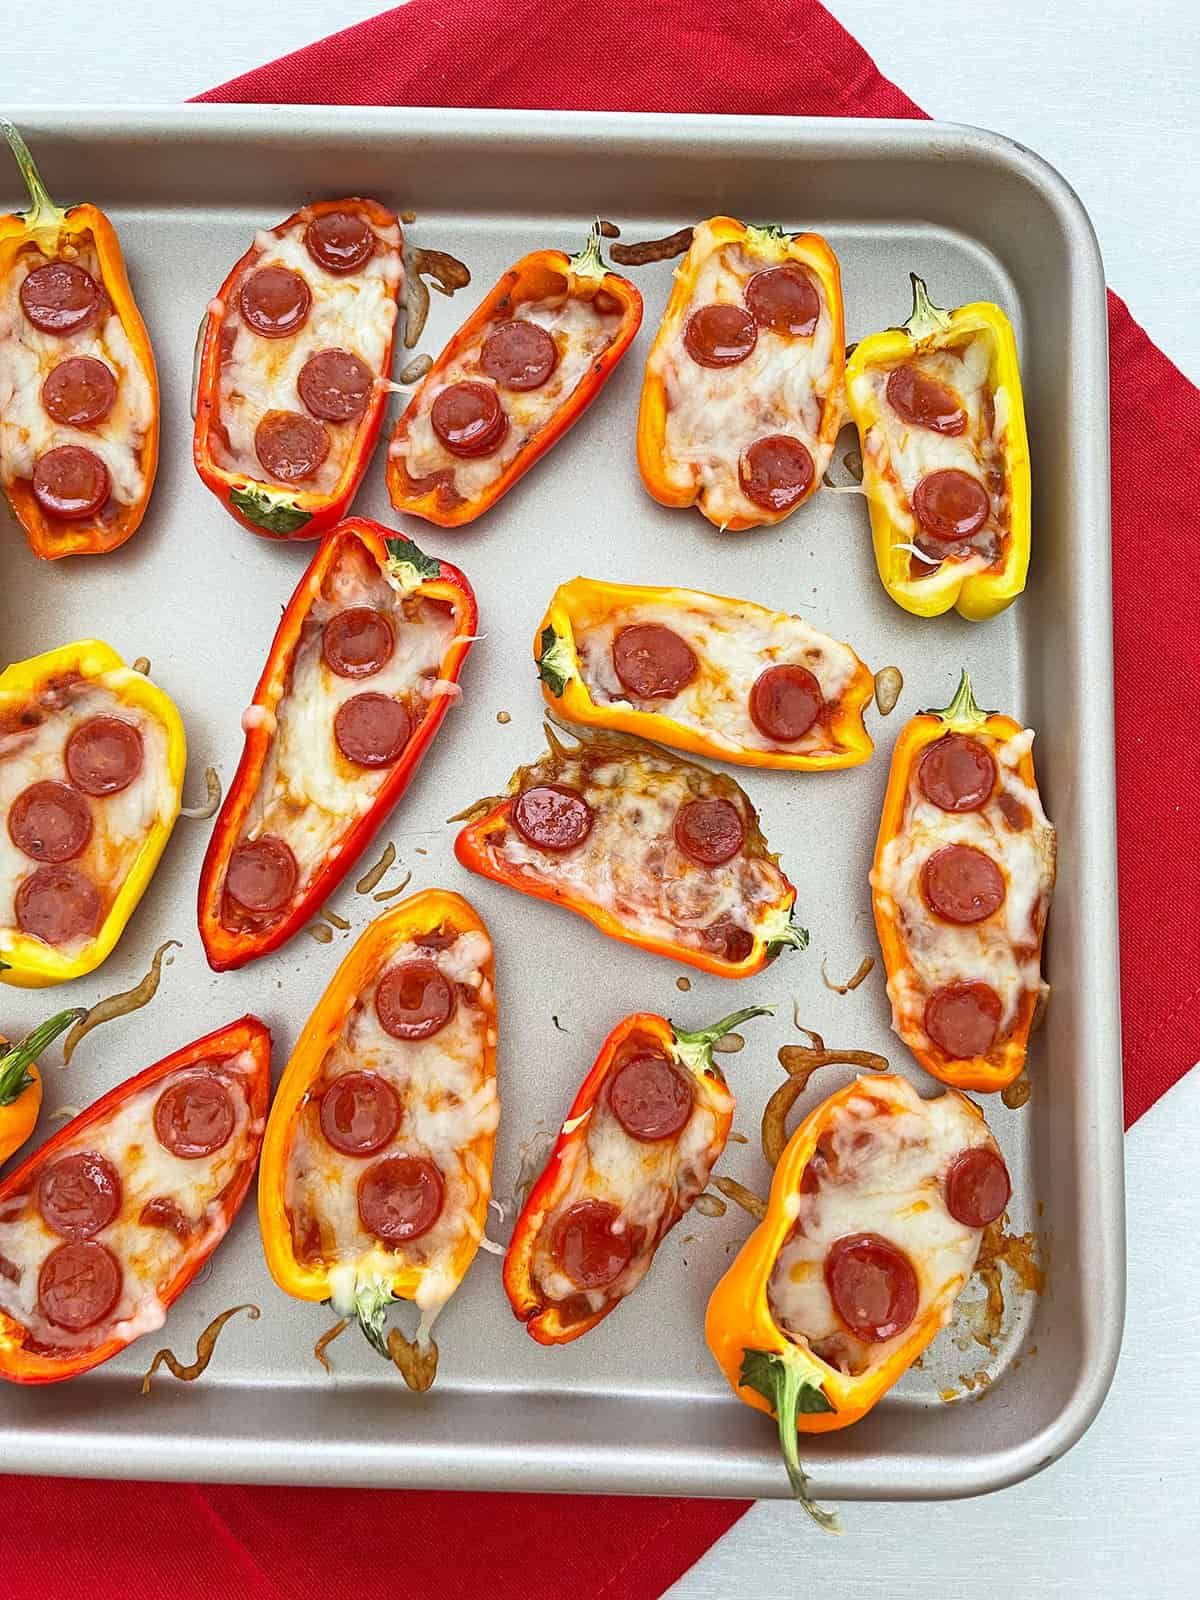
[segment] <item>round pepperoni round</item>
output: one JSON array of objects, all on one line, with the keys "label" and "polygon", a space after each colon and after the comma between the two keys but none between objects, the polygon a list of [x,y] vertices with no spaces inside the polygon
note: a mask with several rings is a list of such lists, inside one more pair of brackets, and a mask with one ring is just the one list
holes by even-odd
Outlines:
[{"label": "round pepperoni round", "polygon": [[520,318],[504,323],[495,328],[483,344],[479,358],[479,369],[501,387],[515,391],[526,391],[538,388],[546,382],[557,366],[559,357],[557,345],[549,332],[537,324]]},{"label": "round pepperoni round", "polygon": [[825,1282],[837,1314],[856,1335],[873,1343],[892,1339],[911,1324],[919,1305],[919,1288],[915,1270],[905,1253],[877,1234],[865,1233],[841,1238],[829,1246],[824,1265]]},{"label": "round pepperoni round", "polygon": [[142,770],[144,756],[142,736],[137,726],[121,718],[101,714],[78,725],[68,739],[65,751],[65,763],[72,783],[85,794],[98,797],[118,793],[127,788]]},{"label": "round pepperoni round", "polygon": [[966,844],[951,844],[935,852],[926,859],[922,874],[925,898],[931,910],[945,920],[961,925],[973,924],[992,916],[1003,904],[1006,893],[1005,879],[999,866],[980,850]]},{"label": "round pepperoni round", "polygon": [[633,1056],[621,1064],[609,1087],[609,1103],[616,1118],[631,1137],[644,1142],[650,1142],[673,1138],[684,1128],[692,1112],[694,1094],[691,1082],[665,1055],[642,1053]]},{"label": "round pepperoni round", "polygon": [[441,1172],[433,1161],[423,1156],[393,1155],[376,1162],[362,1174],[357,1186],[357,1204],[360,1220],[366,1230],[387,1243],[402,1243],[425,1235],[437,1220],[444,1205],[444,1186]]},{"label": "round pepperoni round", "polygon": [[73,1241],[87,1239],[109,1225],[119,1212],[122,1198],[122,1185],[116,1169],[106,1157],[95,1151],[79,1151],[65,1156],[44,1168],[38,1181],[34,1202],[46,1225],[62,1238]]},{"label": "round pepperoni round", "polygon": [[95,515],[108,501],[111,490],[110,474],[104,461],[93,451],[80,445],[61,445],[48,451],[35,461],[32,483],[34,496],[45,515],[64,520],[79,520]]},{"label": "round pepperoni round", "polygon": [[337,676],[349,679],[360,679],[376,674],[390,660],[394,652],[395,640],[392,624],[385,614],[369,606],[355,606],[337,613],[325,624],[322,637],[322,655],[326,664]]},{"label": "round pepperoni round", "polygon": [[308,283],[300,274],[285,267],[276,265],[259,268],[250,274],[242,284],[239,301],[242,318],[253,331],[266,338],[283,338],[293,335],[304,325],[310,311],[312,296]]},{"label": "round pepperoni round", "polygon": [[681,851],[697,864],[716,867],[730,860],[741,850],[744,840],[744,828],[740,812],[730,800],[720,797],[708,797],[688,801],[677,812],[673,829],[675,841]]},{"label": "round pepperoni round", "polygon": [[226,1085],[211,1072],[194,1071],[167,1087],[160,1095],[155,1105],[153,1117],[156,1136],[164,1148],[177,1157],[188,1160],[207,1157],[223,1147],[234,1132],[236,1114],[232,1097]]},{"label": "round pepperoni round", "polygon": [[348,421],[360,415],[366,408],[374,386],[374,377],[369,367],[359,357],[344,349],[332,348],[317,352],[306,361],[297,378],[297,389],[302,402],[313,417],[336,423]]},{"label": "round pepperoni round", "polygon": [[89,356],[75,356],[60,362],[50,371],[43,383],[41,391],[41,403],[50,418],[61,425],[82,428],[95,427],[107,417],[115,402],[117,393],[117,380],[110,368],[102,360]]},{"label": "round pepperoni round", "polygon": [[654,623],[635,623],[624,627],[613,637],[612,656],[614,670],[623,687],[631,694],[642,699],[672,698],[693,681],[700,669],[697,657],[687,641],[669,627]]},{"label": "round pepperoni round", "polygon": [[757,327],[754,319],[745,308],[731,303],[712,303],[700,307],[692,313],[684,327],[683,340],[687,352],[696,363],[709,368],[723,368],[741,364],[753,351],[757,341]]},{"label": "round pepperoni round", "polygon": [[74,859],[82,853],[91,837],[93,829],[92,815],[86,800],[73,788],[57,781],[45,780],[34,784],[20,793],[11,806],[8,817],[8,831],[13,843],[27,856],[38,862],[59,863]]},{"label": "round pepperoni round", "polygon": [[45,1259],[39,1272],[37,1293],[38,1307],[48,1323],[70,1332],[81,1332],[96,1325],[112,1311],[120,1297],[123,1276],[121,1267],[113,1253],[95,1239],[61,1245]]},{"label": "round pepperoni round", "polygon": [[289,484],[302,482],[313,477],[326,460],[330,447],[329,434],[322,424],[301,413],[283,410],[268,410],[256,426],[254,439],[255,453],[264,470],[278,481]]},{"label": "round pepperoni round", "polygon": [[305,246],[313,260],[327,271],[336,275],[345,275],[359,270],[371,257],[375,249],[376,237],[368,222],[358,214],[342,211],[328,211],[314,218],[305,231]]},{"label": "round pepperoni round", "polygon": [[409,740],[412,729],[411,718],[403,703],[387,694],[366,692],[351,697],[339,706],[334,719],[334,736],[339,749],[349,762],[368,768],[386,767],[395,762]]},{"label": "round pepperoni round", "polygon": [[814,483],[815,469],[811,454],[803,443],[791,435],[777,434],[762,437],[751,444],[739,458],[739,482],[746,497],[762,509],[775,513],[786,512],[804,498]]},{"label": "round pepperoni round", "polygon": [[390,1036],[404,1040],[423,1040],[436,1034],[447,1024],[454,1012],[456,1003],[455,987],[433,961],[417,957],[397,964],[384,973],[376,987],[375,1008],[379,1023]]},{"label": "round pepperoni round", "polygon": [[278,911],[291,901],[299,879],[299,868],[290,847],[281,839],[272,835],[263,835],[256,839],[242,842],[232,852],[226,877],[226,891],[233,900],[247,911],[262,913]]},{"label": "round pepperoni round", "polygon": [[16,921],[23,932],[52,946],[66,945],[94,936],[99,924],[101,911],[101,897],[95,884],[77,868],[68,864],[48,865],[40,867],[20,883],[15,899]]},{"label": "round pepperoni round", "polygon": [[948,985],[936,991],[927,998],[924,1013],[924,1030],[936,1046],[953,1059],[969,1059],[986,1055],[995,1041],[1002,1012],[1000,998],[990,986],[981,982]]},{"label": "round pepperoni round", "polygon": [[431,426],[438,439],[451,454],[464,458],[480,457],[491,453],[502,441],[508,429],[508,420],[495,390],[487,384],[466,381],[453,384],[441,390],[433,402],[430,413]]},{"label": "round pepperoni round", "polygon": [[375,1072],[355,1072],[344,1073],[332,1081],[321,1096],[319,1116],[322,1132],[327,1142],[341,1153],[349,1155],[366,1155],[375,1153],[391,1140],[400,1123],[401,1109],[397,1094],[390,1084]]},{"label": "round pepperoni round", "polygon": [[1012,1193],[1010,1177],[1004,1161],[996,1151],[985,1145],[963,1150],[951,1163],[945,1176],[945,1196],[947,1208],[954,1219],[969,1228],[982,1229],[997,1219],[1005,1210]]},{"label": "round pepperoni round", "polygon": [[967,428],[967,414],[958,397],[951,389],[910,362],[896,368],[889,375],[886,387],[886,398],[893,411],[906,422],[946,436],[960,436]]},{"label": "round pepperoni round", "polygon": [[977,810],[985,804],[993,792],[997,777],[995,760],[987,747],[977,739],[959,733],[948,733],[925,749],[918,768],[918,784],[924,796],[943,811],[957,813]]},{"label": "round pepperoni round", "polygon": [[765,737],[780,742],[793,742],[804,736],[818,719],[824,703],[820,683],[809,670],[797,664],[783,664],[766,668],[755,680],[749,696],[749,714],[756,727]]},{"label": "round pepperoni round", "polygon": [[538,848],[554,852],[564,852],[574,849],[586,839],[594,823],[594,814],[589,804],[579,792],[566,786],[547,784],[524,789],[514,800],[511,810],[511,819],[517,831],[526,842]]},{"label": "round pepperoni round", "polygon": [[801,267],[792,263],[757,271],[746,285],[745,299],[755,321],[761,327],[790,336],[808,336],[814,334],[820,314],[820,297],[813,281]]},{"label": "round pepperoni round", "polygon": [[947,542],[968,538],[985,525],[990,512],[990,502],[986,489],[978,479],[963,471],[952,468],[929,473],[918,482],[912,494],[913,513],[921,527],[933,538]]},{"label": "round pepperoni round", "polygon": [[627,1227],[618,1232],[613,1231],[620,1218],[620,1209],[612,1203],[596,1200],[585,1200],[572,1206],[560,1216],[554,1226],[551,1241],[551,1252],[561,1269],[581,1289],[600,1289],[612,1283],[628,1265],[633,1253],[633,1242]]},{"label": "round pepperoni round", "polygon": [[90,273],[76,264],[59,260],[47,262],[29,272],[20,285],[19,298],[25,314],[31,324],[41,332],[63,336],[79,332],[96,321],[106,299],[100,285]]}]

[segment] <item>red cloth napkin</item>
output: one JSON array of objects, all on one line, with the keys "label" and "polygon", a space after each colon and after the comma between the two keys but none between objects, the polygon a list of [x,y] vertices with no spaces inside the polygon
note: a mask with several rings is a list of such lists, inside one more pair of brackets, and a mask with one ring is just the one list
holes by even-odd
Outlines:
[{"label": "red cloth napkin", "polygon": [[[304,1600],[393,1588],[410,1600],[653,1600],[747,1509],[744,1502],[495,1496],[118,1484],[27,1478],[9,1489],[0,1590],[6,1600],[63,1600],[77,1592],[78,1550],[86,1542],[89,1593],[124,1600]],[[215,101],[470,106],[760,114],[924,116],[816,0],[588,0],[507,0],[411,0],[410,4],[288,56],[201,97]],[[1200,725],[1194,597],[1200,590],[1200,396],[1110,294],[1120,889],[1127,1124],[1137,1118],[1200,1057],[1200,986],[1191,953],[1200,905],[1200,852],[1195,848],[1196,730]]]}]

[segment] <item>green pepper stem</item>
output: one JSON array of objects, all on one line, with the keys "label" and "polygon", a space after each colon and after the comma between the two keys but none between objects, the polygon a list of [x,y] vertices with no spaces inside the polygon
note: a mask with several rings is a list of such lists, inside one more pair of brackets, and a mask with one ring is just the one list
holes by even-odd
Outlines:
[{"label": "green pepper stem", "polygon": [[774,1007],[757,1006],[743,1009],[729,1015],[707,1028],[693,1032],[684,1032],[671,1025],[675,1041],[676,1058],[692,1072],[714,1071],[713,1047],[716,1042],[742,1023],[755,1017],[774,1014]]},{"label": "green pepper stem", "polygon": [[948,311],[933,304],[929,296],[926,284],[916,273],[910,273],[913,293],[913,307],[911,315],[903,327],[913,340],[918,342],[934,333],[943,332],[950,326],[951,317]]},{"label": "green pepper stem", "polygon": [[601,255],[601,237],[600,222],[598,218],[591,226],[585,245],[580,252],[569,259],[569,268],[575,277],[601,279],[607,275],[608,269]]},{"label": "green pepper stem", "polygon": [[56,1014],[31,1031],[20,1044],[0,1053],[0,1107],[12,1104],[34,1080],[27,1069],[51,1043],[68,1028],[85,1017],[86,1010],[74,1008]]},{"label": "green pepper stem", "polygon": [[64,214],[55,204],[45,186],[23,137],[13,123],[5,117],[0,117],[0,127],[13,154],[26,186],[31,203],[30,208],[24,215],[27,228],[31,231],[60,227]]},{"label": "green pepper stem", "polygon": [[407,588],[416,588],[421,582],[437,579],[441,573],[441,562],[428,556],[411,540],[403,536],[396,536],[385,540],[388,553],[388,571]]},{"label": "green pepper stem", "polygon": [[993,713],[982,711],[975,700],[968,672],[963,667],[957,689],[950,703],[945,708],[932,708],[924,714],[935,715],[954,727],[978,727]]},{"label": "green pepper stem", "polygon": [[817,1505],[809,1495],[809,1481],[799,1457],[797,1418],[800,1413],[812,1414],[833,1412],[834,1407],[825,1394],[815,1359],[795,1346],[775,1352],[748,1348],[744,1350],[738,1387],[751,1388],[766,1400],[776,1418],[782,1457],[794,1495],[808,1515],[826,1532],[840,1534],[842,1530],[837,1515]]}]

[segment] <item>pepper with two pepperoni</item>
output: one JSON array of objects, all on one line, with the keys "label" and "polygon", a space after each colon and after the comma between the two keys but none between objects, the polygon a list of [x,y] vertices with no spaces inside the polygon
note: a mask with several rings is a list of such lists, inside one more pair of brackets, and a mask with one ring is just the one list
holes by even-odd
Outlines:
[{"label": "pepper with two pepperoni", "polygon": [[82,1009],[70,1009],[52,1016],[33,1030],[19,1043],[3,1048],[7,1042],[0,1036],[0,1166],[27,1141],[35,1126],[41,1106],[43,1089],[41,1076],[36,1065],[37,1059],[52,1041],[87,1014]]},{"label": "pepper with two pepperoni", "polygon": [[30,210],[0,217],[0,483],[34,553],[44,559],[112,551],[133,535],[143,519],[155,480],[159,443],[159,390],[148,333],[132,294],[115,229],[103,211],[88,202],[61,209],[51,199],[22,138],[9,121],[0,121],[30,195]]}]

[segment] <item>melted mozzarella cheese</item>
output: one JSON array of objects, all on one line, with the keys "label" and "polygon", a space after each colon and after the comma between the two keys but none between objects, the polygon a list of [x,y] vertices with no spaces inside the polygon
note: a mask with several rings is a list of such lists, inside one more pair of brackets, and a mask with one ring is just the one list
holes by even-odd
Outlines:
[{"label": "melted mozzarella cheese", "polygon": [[[454,1263],[466,1237],[478,1242],[491,1189],[490,1169],[470,1147],[496,1130],[500,1114],[496,1087],[486,1062],[494,994],[484,969],[492,953],[487,935],[474,930],[461,933],[450,947],[437,951],[405,943],[380,953],[375,967],[351,1006],[314,1086],[299,1109],[287,1165],[284,1194],[297,1252],[302,1258],[307,1229],[314,1221],[320,1230],[322,1260],[342,1270],[343,1292],[334,1297],[352,1310],[354,1285],[376,1278],[387,1284],[400,1272],[418,1268],[422,1278],[415,1299],[422,1311],[435,1311],[454,1291],[468,1262]],[[357,1183],[370,1164],[392,1154],[422,1156],[437,1164],[444,1186],[443,1210],[428,1232],[402,1245],[387,1247],[363,1228],[357,1208]],[[320,1094],[334,1078],[356,1070],[378,1074],[393,1087],[404,1110],[398,1131],[387,1146],[366,1156],[344,1155],[324,1140],[319,1121]],[[426,1040],[397,1040],[382,1029],[374,1005],[379,979],[390,967],[417,956],[432,961],[457,987],[455,1012],[438,1032]]]},{"label": "melted mozzarella cheese", "polygon": [[488,323],[467,341],[443,371],[417,391],[389,449],[389,456],[402,460],[411,479],[419,481],[436,473],[448,472],[455,492],[462,500],[473,500],[495,482],[529,440],[567,403],[597,357],[609,349],[621,327],[621,312],[598,312],[592,302],[566,293],[552,298],[524,302],[515,308],[512,319],[530,321],[550,332],[560,353],[557,365],[543,386],[527,391],[502,390],[502,406],[510,421],[507,433],[495,451],[475,459],[463,459],[448,452],[434,433],[430,416],[433,404],[441,390],[464,380],[499,387],[478,369],[479,353],[496,323]]},{"label": "melted mozzarella cheese", "polygon": [[834,1365],[856,1373],[883,1365],[911,1334],[913,1325],[877,1345],[863,1341],[847,1329],[835,1310],[824,1277],[825,1258],[834,1241],[862,1233],[875,1233],[905,1253],[918,1279],[919,1297],[914,1324],[934,1311],[943,1323],[949,1320],[955,1299],[973,1270],[983,1232],[956,1222],[945,1205],[941,1183],[950,1164],[961,1151],[978,1146],[996,1147],[990,1132],[965,1099],[952,1091],[925,1102],[904,1078],[888,1077],[877,1080],[860,1079],[861,1091],[832,1110],[825,1138],[831,1156],[813,1166],[820,1179],[816,1192],[793,1194],[794,1228],[773,1266],[767,1294],[773,1318],[788,1335]]},{"label": "melted mozzarella cheese", "polygon": [[[265,1123],[252,1115],[246,1085],[256,1066],[249,1051],[205,1067],[219,1075],[232,1097],[235,1125],[225,1145],[208,1157],[183,1160],[160,1145],[153,1124],[154,1107],[164,1091],[195,1073],[196,1067],[184,1068],[131,1097],[109,1119],[82,1132],[56,1152],[56,1159],[80,1150],[105,1155],[121,1177],[122,1196],[119,1214],[94,1237],[114,1254],[123,1267],[123,1287],[113,1311],[98,1326],[75,1333],[55,1326],[42,1315],[37,1300],[38,1275],[45,1258],[64,1241],[45,1224],[30,1194],[8,1202],[0,1222],[0,1258],[18,1270],[16,1280],[0,1271],[0,1310],[26,1327],[39,1344],[73,1351],[90,1349],[111,1338],[127,1342],[162,1325],[166,1311],[161,1297],[187,1258],[211,1249],[227,1229],[220,1198],[245,1165],[255,1159]],[[158,1197],[168,1197],[194,1228],[186,1242],[171,1228],[139,1222],[143,1206]]]},{"label": "melted mozzarella cheese", "polygon": [[[32,247],[22,251],[0,289],[0,484],[32,479],[36,460],[51,449],[70,444],[83,446],[99,456],[109,469],[112,499],[125,506],[141,500],[146,486],[140,451],[154,418],[154,400],[149,376],[138,361],[119,317],[114,313],[78,333],[62,336],[41,332],[25,317],[18,295],[25,276],[48,259]],[[41,404],[41,389],[48,374],[64,359],[87,355],[103,361],[117,380],[117,398],[107,417],[96,428],[80,429],[55,423]],[[99,283],[103,281],[95,245],[89,234],[81,242],[75,261]]]}]

